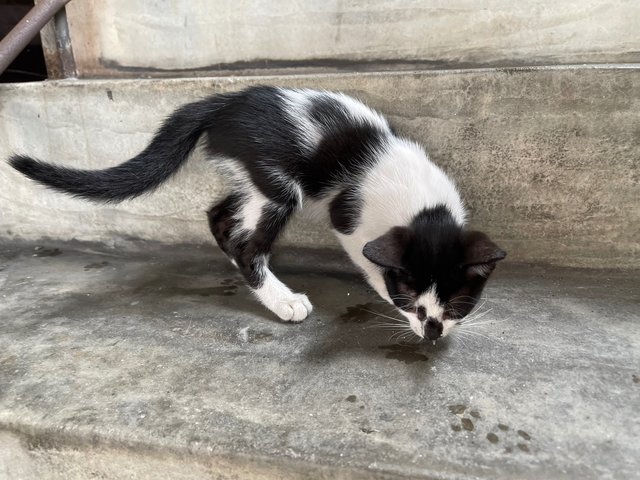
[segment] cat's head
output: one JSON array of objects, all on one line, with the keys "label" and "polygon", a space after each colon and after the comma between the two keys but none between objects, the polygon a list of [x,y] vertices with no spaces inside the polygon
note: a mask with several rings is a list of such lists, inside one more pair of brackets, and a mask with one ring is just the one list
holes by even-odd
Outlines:
[{"label": "cat's head", "polygon": [[387,295],[403,316],[407,318],[414,333],[420,337],[435,340],[448,334],[475,306],[488,278],[498,261],[507,255],[482,232],[465,230],[455,222],[447,207],[440,206],[422,212],[416,216],[410,225],[391,228],[388,232],[364,246],[363,253],[366,258],[381,268],[387,291]]}]

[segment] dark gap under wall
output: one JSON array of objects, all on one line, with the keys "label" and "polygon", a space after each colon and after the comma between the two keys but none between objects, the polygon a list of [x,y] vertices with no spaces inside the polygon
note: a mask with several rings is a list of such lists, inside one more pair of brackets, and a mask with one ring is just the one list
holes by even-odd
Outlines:
[{"label": "dark gap under wall", "polygon": [[[47,80],[47,71],[40,37],[38,34],[25,49],[21,52],[7,69],[0,77],[0,83],[27,82]],[[4,38],[11,30],[29,11],[33,6],[33,2],[26,0],[8,0],[0,1],[0,38]]]}]

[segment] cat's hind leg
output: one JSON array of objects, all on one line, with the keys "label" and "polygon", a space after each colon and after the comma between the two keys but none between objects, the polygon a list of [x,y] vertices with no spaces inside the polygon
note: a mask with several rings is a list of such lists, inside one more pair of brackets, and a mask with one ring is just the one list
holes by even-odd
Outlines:
[{"label": "cat's hind leg", "polygon": [[210,228],[220,247],[232,260],[246,279],[248,285],[261,303],[283,320],[288,321],[302,321],[313,309],[306,295],[293,292],[273,274],[269,267],[269,260],[271,249],[279,233],[283,230],[298,204],[294,199],[281,203],[272,202],[259,195],[231,194],[221,202],[211,208],[208,215]]},{"label": "cat's hind leg", "polygon": [[208,217],[209,228],[222,251],[230,258],[233,263],[237,266],[233,256],[234,246],[231,237],[233,232],[237,231],[238,221],[236,218],[242,205],[242,196],[236,193],[232,193],[220,202],[212,206],[207,213]]}]

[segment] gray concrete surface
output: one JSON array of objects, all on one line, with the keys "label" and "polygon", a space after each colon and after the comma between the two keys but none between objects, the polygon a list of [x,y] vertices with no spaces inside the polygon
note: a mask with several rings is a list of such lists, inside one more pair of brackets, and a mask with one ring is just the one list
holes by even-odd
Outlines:
[{"label": "gray concrete surface", "polygon": [[248,0],[218,1],[213,9],[209,0],[170,1],[159,4],[118,0],[85,0],[71,3],[67,8],[76,65],[81,76],[136,77],[150,75],[195,75],[223,70],[298,67],[329,69],[378,68],[401,68],[403,62],[415,63],[425,68],[613,62],[640,62],[640,39],[636,33],[640,21],[640,2],[625,0],[538,0],[534,2],[516,2],[509,0],[375,0],[328,1],[324,0]]},{"label": "gray concrete surface", "polygon": [[[471,212],[472,224],[491,233],[514,260],[576,266],[640,268],[640,115],[640,78],[638,66],[617,66],[574,68],[491,69],[429,72],[131,81],[68,81],[0,86],[0,159],[6,158],[11,152],[23,152],[76,167],[101,168],[119,163],[141,151],[164,116],[183,103],[216,92],[231,90],[258,83],[345,90],[384,112],[399,131],[425,144],[433,159],[454,177]],[[0,237],[33,240],[44,237],[93,241],[114,245],[132,237],[171,243],[208,243],[210,238],[203,213],[225,188],[211,167],[198,155],[179,176],[153,195],[119,205],[97,206],[54,194],[26,180],[0,161]],[[304,246],[336,246],[331,234],[325,226],[302,222],[283,241]]]},{"label": "gray concrete surface", "polygon": [[158,246],[143,242],[130,252],[73,242],[67,243],[2,243],[0,253],[0,478],[156,478],[160,470],[169,478],[270,479],[318,478],[345,479],[408,478],[631,479],[640,472],[640,368],[640,285],[637,271],[570,269],[504,263],[487,289],[484,321],[464,336],[454,336],[435,345],[399,344],[377,323],[385,319],[365,311],[387,312],[335,251],[283,250],[274,262],[283,279],[296,289],[308,292],[315,306],[314,314],[300,325],[279,324],[253,300],[232,269],[213,247]]}]

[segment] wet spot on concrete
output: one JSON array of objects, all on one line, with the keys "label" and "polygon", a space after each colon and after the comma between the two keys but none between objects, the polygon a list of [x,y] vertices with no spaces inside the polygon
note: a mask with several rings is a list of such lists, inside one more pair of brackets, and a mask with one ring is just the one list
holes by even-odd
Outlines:
[{"label": "wet spot on concrete", "polygon": [[209,295],[228,296],[235,295],[237,292],[237,286],[233,285],[223,285],[223,286],[207,288],[203,289],[196,289],[208,292],[208,294],[204,293],[199,293],[200,295],[205,296]]},{"label": "wet spot on concrete", "polygon": [[455,424],[451,424],[451,428],[452,430],[457,432],[461,431],[462,427],[459,425]]},{"label": "wet spot on concrete", "polygon": [[256,331],[254,335],[252,337],[250,334],[250,341],[254,341],[252,342],[257,343],[269,342],[273,340],[274,336],[271,332],[263,331]]},{"label": "wet spot on concrete", "polygon": [[84,270],[86,271],[94,269],[100,269],[105,267],[109,265],[110,264],[106,261],[101,261],[103,262],[97,262],[85,265]]},{"label": "wet spot on concrete", "polygon": [[263,331],[249,331],[249,343],[265,343],[269,342],[273,340],[274,336],[271,332]]},{"label": "wet spot on concrete", "polygon": [[531,439],[531,436],[526,432],[522,430],[518,430],[517,433],[524,439],[528,441]]},{"label": "wet spot on concrete", "polygon": [[357,399],[356,395],[349,395],[345,400],[349,402],[354,403],[358,400]]},{"label": "wet spot on concrete", "polygon": [[340,315],[339,319],[346,323],[364,323],[376,318],[375,313],[370,313],[375,311],[376,308],[379,308],[380,304],[369,303],[364,304],[359,304],[352,306],[347,307],[346,312]]},{"label": "wet spot on concrete", "polygon": [[632,379],[633,383],[637,384],[640,383],[640,377],[636,376],[638,375],[632,374]]},{"label": "wet spot on concrete", "polygon": [[472,421],[470,419],[466,418],[462,418],[461,423],[463,428],[468,431],[473,431],[474,429],[474,425]]},{"label": "wet spot on concrete", "polygon": [[411,364],[413,363],[427,361],[428,357],[418,351],[419,345],[403,344],[393,344],[391,345],[387,345],[379,346],[378,348],[390,351],[386,354],[386,358],[397,360],[407,364]]},{"label": "wet spot on concrete", "polygon": [[479,412],[478,412],[474,410],[472,411],[470,411],[470,415],[475,418],[477,419],[481,417],[480,416]]},{"label": "wet spot on concrete", "polygon": [[35,257],[54,257],[59,255],[63,253],[60,249],[56,248],[46,248],[39,246],[35,248],[35,253],[32,255]]},{"label": "wet spot on concrete", "polygon": [[467,408],[467,406],[460,404],[456,405],[451,405],[448,407],[450,412],[454,414],[463,414]]},{"label": "wet spot on concrete", "polygon": [[496,434],[492,433],[488,433],[486,438],[490,443],[494,444],[498,443],[499,439],[499,438]]},{"label": "wet spot on concrete", "polygon": [[524,452],[528,452],[530,451],[528,445],[521,443],[520,443],[516,445],[520,450]]},{"label": "wet spot on concrete", "polygon": [[179,288],[171,289],[171,293],[188,296],[195,295],[205,297],[213,295],[225,295],[221,287],[212,287],[208,288]]},{"label": "wet spot on concrete", "polygon": [[158,275],[143,281],[134,287],[133,292],[146,295],[158,295],[164,298],[172,296],[184,296],[189,297],[198,296],[202,297],[219,296],[231,296],[238,293],[238,285],[200,286],[195,287],[183,286],[186,282],[182,275]]},{"label": "wet spot on concrete", "polygon": [[504,424],[497,424],[498,428],[502,431],[507,431],[509,430],[509,426]]}]

